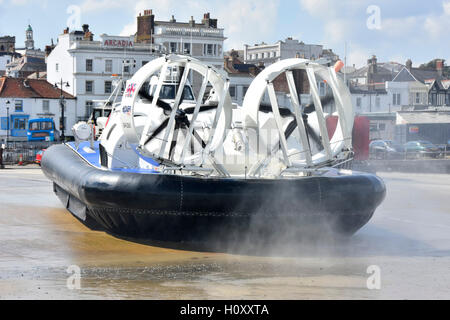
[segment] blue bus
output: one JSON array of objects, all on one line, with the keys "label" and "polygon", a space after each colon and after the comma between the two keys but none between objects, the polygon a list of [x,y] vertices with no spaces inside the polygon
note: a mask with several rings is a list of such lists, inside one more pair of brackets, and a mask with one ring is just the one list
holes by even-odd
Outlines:
[{"label": "blue bus", "polygon": [[41,119],[35,119],[29,120],[27,133],[28,141],[55,141],[55,125],[53,119],[47,118],[43,118]]}]

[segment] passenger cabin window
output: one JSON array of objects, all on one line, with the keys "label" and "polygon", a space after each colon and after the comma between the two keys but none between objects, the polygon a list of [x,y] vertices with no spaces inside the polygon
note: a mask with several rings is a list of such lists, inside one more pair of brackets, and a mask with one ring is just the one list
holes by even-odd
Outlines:
[{"label": "passenger cabin window", "polygon": [[[164,85],[161,89],[160,95],[160,99],[167,100],[174,100],[176,96],[177,89],[175,85]],[[194,97],[190,87],[189,86],[185,86],[183,93],[183,100],[191,101],[194,100]],[[154,90],[155,89],[151,90],[154,91]]]}]

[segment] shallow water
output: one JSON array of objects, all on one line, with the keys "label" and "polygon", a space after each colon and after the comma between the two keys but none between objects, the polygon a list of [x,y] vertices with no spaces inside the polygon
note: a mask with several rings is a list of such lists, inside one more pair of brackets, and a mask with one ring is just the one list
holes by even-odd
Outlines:
[{"label": "shallow water", "polygon": [[[320,241],[301,243],[285,238],[269,245],[253,241],[223,245],[219,249],[206,245],[139,242],[116,238],[108,234],[89,230],[67,212],[53,193],[52,187],[39,168],[27,168],[0,170],[0,299],[217,299],[379,299],[450,298],[450,181],[450,175],[430,175],[386,173],[381,175],[388,187],[388,196],[370,223],[351,239],[337,241],[326,236]],[[372,265],[380,266],[381,273],[381,290],[367,290],[367,268]],[[67,286],[67,267],[78,265],[81,271],[81,289],[69,290]]]}]

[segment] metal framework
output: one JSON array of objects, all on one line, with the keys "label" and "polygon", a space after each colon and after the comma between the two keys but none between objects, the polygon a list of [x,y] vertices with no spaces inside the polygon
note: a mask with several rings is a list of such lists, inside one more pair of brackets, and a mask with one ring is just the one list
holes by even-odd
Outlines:
[{"label": "metal framework", "polygon": [[[114,112],[112,122],[120,123],[122,131],[113,136],[110,140],[121,139],[143,157],[149,157],[163,166],[163,172],[174,172],[178,170],[189,172],[211,172],[211,167],[219,176],[226,177],[231,176],[226,162],[216,157],[216,153],[227,154],[226,143],[227,139],[235,139],[237,130],[245,138],[237,152],[245,161],[245,165],[240,172],[233,171],[233,175],[244,175],[248,177],[261,176],[262,169],[275,158],[284,166],[283,173],[297,171],[307,172],[332,164],[341,154],[351,150],[351,138],[354,114],[349,91],[337,75],[333,67],[325,66],[317,62],[301,59],[290,59],[281,61],[268,67],[256,77],[247,91],[241,111],[243,117],[232,124],[233,107],[229,93],[230,80],[218,70],[190,57],[175,55],[170,55],[152,61],[139,70],[127,84],[120,109]],[[325,81],[331,90],[339,121],[334,135],[329,138],[323,99],[319,94],[318,81]],[[168,70],[175,66],[182,72],[175,98],[170,105],[161,105],[159,98]],[[183,92],[189,76],[195,72],[203,78],[195,105],[188,108],[183,103]],[[270,150],[262,152],[259,147],[263,125],[261,117],[270,118],[276,131],[278,144]],[[308,79],[312,103],[306,108],[297,89],[294,77],[295,70],[302,70]],[[275,79],[282,79],[286,81],[289,89],[290,107],[280,106],[275,87]],[[156,88],[148,99],[152,102],[148,104],[138,103],[143,86],[154,76],[158,77]],[[198,135],[195,125],[202,112],[210,112],[215,111],[214,115],[206,125],[208,134]],[[203,105],[203,99],[208,87],[212,87],[215,105]],[[186,133],[180,151],[176,156],[174,151],[180,131]],[[157,150],[149,151],[147,144],[158,136]],[[108,152],[114,154],[118,142],[110,141]],[[265,96],[270,104],[262,116],[262,104]],[[111,133],[106,130],[102,143],[107,144]],[[195,140],[202,147],[195,153],[192,146]],[[140,126],[136,125],[136,115],[145,117],[144,121],[140,118]],[[164,112],[154,112],[164,108]],[[292,155],[304,155],[296,158]]]}]

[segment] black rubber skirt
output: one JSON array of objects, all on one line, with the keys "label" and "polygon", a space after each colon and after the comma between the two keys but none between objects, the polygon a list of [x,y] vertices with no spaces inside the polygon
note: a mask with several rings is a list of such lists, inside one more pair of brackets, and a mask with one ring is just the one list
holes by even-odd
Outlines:
[{"label": "black rubber skirt", "polygon": [[45,152],[42,161],[42,168],[45,174],[54,184],[54,191],[69,211],[89,227],[104,230],[114,235],[144,239],[175,241],[196,240],[208,237],[223,237],[257,231],[260,235],[286,232],[293,229],[302,232],[312,231],[316,227],[325,228],[341,234],[352,235],[368,222],[385,197],[386,189],[383,181],[374,175],[359,173],[334,177],[309,177],[294,179],[267,180],[263,179],[230,179],[187,177],[178,175],[150,174],[119,172],[99,169],[91,165],[69,147],[64,145],[54,145]]}]

